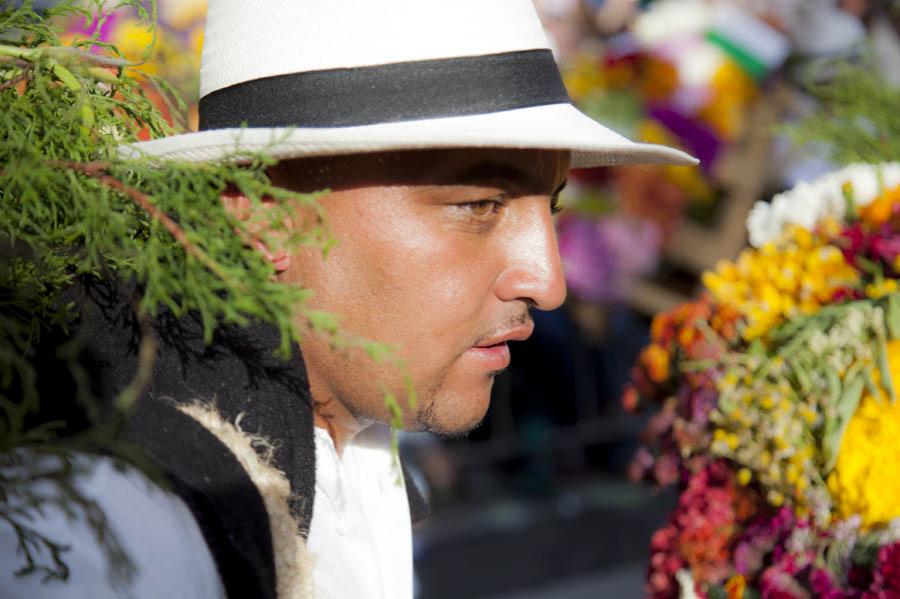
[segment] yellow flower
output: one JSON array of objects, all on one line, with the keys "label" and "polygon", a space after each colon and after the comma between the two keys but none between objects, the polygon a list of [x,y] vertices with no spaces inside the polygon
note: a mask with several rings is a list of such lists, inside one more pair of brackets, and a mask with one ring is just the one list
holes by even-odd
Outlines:
[{"label": "yellow flower", "polygon": [[807,406],[799,406],[798,413],[808,425],[814,425],[818,420],[818,415],[816,411],[812,409]]},{"label": "yellow flower", "polygon": [[162,27],[156,29],[156,39],[149,57],[145,55],[153,39],[153,31],[146,24],[135,18],[128,18],[116,22],[110,33],[110,39],[123,53],[129,61],[140,62],[146,58],[149,60],[135,67],[139,71],[155,76],[165,72],[168,80],[181,80],[187,77],[193,77],[198,69],[203,34],[193,36],[189,46],[181,40],[178,33]]},{"label": "yellow flower", "polygon": [[777,243],[768,243],[760,248],[744,250],[734,262],[719,262],[715,271],[703,273],[703,283],[719,304],[727,305],[744,315],[745,325],[742,331],[743,338],[749,341],[765,336],[770,329],[799,314],[809,314],[818,310],[822,305],[830,302],[835,292],[842,287],[857,285],[859,278],[857,271],[847,262],[839,249],[826,243],[824,238],[798,226],[787,228],[784,238]]},{"label": "yellow flower", "polygon": [[895,292],[900,288],[896,279],[886,279],[879,283],[873,283],[866,286],[866,292],[867,296],[873,299],[877,299]]},{"label": "yellow flower", "polygon": [[743,131],[746,124],[748,109],[759,93],[755,83],[740,67],[730,60],[725,60],[714,74],[710,83],[711,90],[710,101],[698,111],[698,116],[705,121],[721,136],[727,140],[733,140],[739,137]]},{"label": "yellow flower", "polygon": [[[657,121],[649,119],[644,119],[637,125],[637,137],[642,141],[649,143],[668,145],[678,145],[677,139],[667,128]],[[697,170],[696,168],[688,167],[692,170]]]},{"label": "yellow flower", "polygon": [[[828,479],[829,489],[833,497],[837,513],[844,518],[859,514],[865,528],[871,528],[884,525],[894,518],[900,517],[900,402],[892,403],[882,392],[879,397],[864,396],[858,409],[848,425],[842,441],[836,465]],[[888,363],[891,380],[896,384],[900,378],[900,342],[896,340],[888,343]]]},{"label": "yellow flower", "polygon": [[576,102],[582,100],[596,90],[602,90],[605,86],[605,80],[601,69],[594,58],[587,53],[576,58],[571,67],[564,74],[564,83],[571,98]]},{"label": "yellow flower", "polygon": [[727,372],[719,381],[718,388],[720,392],[726,392],[731,390],[735,388],[738,384],[739,380],[736,374],[732,372]]},{"label": "yellow flower", "polygon": [[726,438],[726,442],[730,450],[735,450],[740,444],[740,439],[737,434],[731,433]]}]

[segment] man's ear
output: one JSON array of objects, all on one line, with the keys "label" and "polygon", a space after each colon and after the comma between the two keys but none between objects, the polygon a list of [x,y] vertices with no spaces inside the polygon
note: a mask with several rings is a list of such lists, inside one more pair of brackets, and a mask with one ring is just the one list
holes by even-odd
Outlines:
[{"label": "man's ear", "polygon": [[[278,241],[286,237],[284,231],[268,231],[269,220],[263,213],[252,219],[254,208],[252,201],[237,188],[230,186],[221,194],[221,199],[226,210],[237,220],[248,224],[245,228],[234,228],[247,245],[256,249],[274,266],[277,275],[290,268],[292,257],[291,253],[287,248],[281,247],[273,249],[264,240]],[[268,210],[277,205],[276,201],[269,197],[264,197],[261,204],[256,210]],[[293,225],[289,218],[286,218],[284,224],[287,229],[291,230]]]}]

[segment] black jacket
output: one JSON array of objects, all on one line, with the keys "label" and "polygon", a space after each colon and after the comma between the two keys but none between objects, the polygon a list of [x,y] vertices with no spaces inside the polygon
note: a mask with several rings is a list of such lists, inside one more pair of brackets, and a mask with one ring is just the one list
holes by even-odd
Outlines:
[{"label": "black jacket", "polygon": [[[224,326],[217,330],[212,345],[203,343],[202,328],[196,315],[178,319],[164,313],[142,332],[125,293],[119,288],[94,285],[79,292],[75,300],[82,303],[83,318],[75,337],[82,346],[78,358],[90,378],[93,394],[106,406],[133,380],[138,364],[137,354],[142,334],[153,334],[159,344],[153,373],[123,429],[121,439],[137,448],[191,509],[212,553],[228,596],[276,599],[275,568],[268,516],[261,495],[230,450],[199,423],[176,408],[178,403],[210,403],[227,422],[241,417],[241,430],[264,437],[276,447],[272,464],[286,475],[291,485],[290,508],[302,534],[308,531],[314,509],[315,483],[315,451],[311,397],[302,356],[296,345],[289,361],[275,355],[280,342],[276,329],[260,323],[245,327]],[[43,343],[40,384],[42,397],[71,397],[76,389],[67,365],[56,359],[59,336]],[[52,417],[62,416],[72,434],[87,425],[85,414],[70,401],[51,407]],[[425,517],[427,506],[407,475],[407,488],[414,523]]]}]

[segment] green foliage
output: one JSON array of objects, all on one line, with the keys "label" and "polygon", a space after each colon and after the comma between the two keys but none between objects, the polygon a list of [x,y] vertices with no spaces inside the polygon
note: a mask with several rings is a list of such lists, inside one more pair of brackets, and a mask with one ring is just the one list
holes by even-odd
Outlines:
[{"label": "green foliage", "polygon": [[[0,268],[0,406],[0,452],[28,441],[33,432],[21,430],[24,415],[38,404],[34,372],[28,358],[46,328],[70,323],[78,317],[75,305],[62,299],[64,291],[86,276],[136,282],[141,292],[137,308],[139,316],[151,317],[163,306],[178,316],[193,310],[201,315],[207,340],[218,323],[243,323],[254,316],[275,323],[281,332],[285,351],[300,335],[295,319],[303,320],[307,290],[274,282],[272,266],[243,240],[260,237],[258,223],[239,220],[221,204],[220,194],[231,186],[240,190],[258,207],[265,195],[277,200],[263,212],[269,220],[264,240],[271,245],[324,244],[328,237],[314,198],[272,187],[265,170],[273,163],[262,155],[241,166],[234,161],[200,164],[120,159],[119,145],[137,140],[143,131],[153,137],[171,134],[173,130],[143,93],[142,84],[151,86],[112,48],[84,38],[70,47],[61,47],[56,31],[47,23],[59,13],[76,11],[66,3],[43,18],[27,7],[0,11],[0,132],[0,246],[4,259]],[[318,215],[305,230],[287,229],[283,221],[300,205]],[[140,388],[130,388],[121,403],[125,408]],[[121,3],[143,11],[138,0]],[[102,49],[100,53],[87,53],[89,46]],[[309,320],[321,320],[317,313],[308,313]],[[22,397],[8,397],[11,389]],[[337,333],[336,323],[327,332]],[[102,1],[95,8],[102,15]]]},{"label": "green foliage", "polygon": [[787,129],[794,141],[801,145],[809,143],[824,144],[833,160],[840,164],[856,162],[878,163],[897,160],[900,155],[900,89],[887,85],[880,73],[877,65],[865,63],[858,65],[843,64],[831,67],[827,77],[820,71],[818,81],[810,83],[809,90],[818,103],[817,108],[800,123]]},{"label": "green foliage", "polygon": [[[265,172],[271,161],[260,155],[248,166],[229,161],[215,164],[155,163],[149,160],[122,160],[116,151],[121,144],[137,140],[142,133],[154,138],[175,132],[143,92],[143,85],[166,91],[166,84],[140,76],[117,50],[90,37],[62,47],[52,19],[66,14],[87,12],[67,2],[41,16],[27,3],[18,9],[0,1],[0,518],[16,531],[20,559],[16,574],[65,579],[69,574],[63,557],[67,548],[40,534],[38,523],[49,505],[88,523],[108,561],[114,580],[127,581],[133,568],[95,502],[81,495],[72,482],[78,470],[67,451],[83,446],[115,446],[115,426],[95,426],[78,438],[57,439],[51,425],[27,428],[27,417],[40,406],[34,357],[35,348],[50,328],[74,325],[79,316],[78,307],[63,294],[76,283],[91,279],[133,281],[142,292],[136,303],[137,316],[145,322],[164,306],[178,316],[192,310],[201,314],[207,339],[219,323],[242,323],[251,318],[263,318],[280,328],[285,351],[301,332],[294,319],[303,320],[307,290],[274,282],[272,266],[243,242],[257,223],[240,221],[223,207],[219,193],[233,185],[258,205],[264,195],[276,198],[275,206],[261,212],[270,219],[267,243],[325,243],[328,234],[320,218],[312,218],[307,230],[290,231],[282,224],[290,211],[299,205],[320,216],[313,197],[273,188]],[[137,374],[117,402],[124,413],[152,372],[156,346],[151,335],[143,336]],[[88,391],[89,375],[76,364],[78,347],[69,343],[56,351],[68,361],[80,388],[75,398],[52,398],[58,402],[81,400],[91,414],[98,413]],[[152,19],[139,0],[117,3]],[[93,7],[97,14],[109,14],[100,0]]]}]

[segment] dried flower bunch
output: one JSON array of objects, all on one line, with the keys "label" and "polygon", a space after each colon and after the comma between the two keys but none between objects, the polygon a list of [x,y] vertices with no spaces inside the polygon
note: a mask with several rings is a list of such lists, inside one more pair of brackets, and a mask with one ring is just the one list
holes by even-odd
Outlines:
[{"label": "dried flower bunch", "polygon": [[651,344],[641,353],[623,401],[628,409],[658,405],[631,471],[634,477],[680,487],[681,497],[669,524],[654,535],[648,585],[652,597],[826,597],[835,599],[900,597],[900,405],[897,401],[900,362],[900,164],[854,164],[757,205],[747,221],[752,245],[734,261],[724,261],[702,278],[707,292],[700,300],[655,317]]}]

